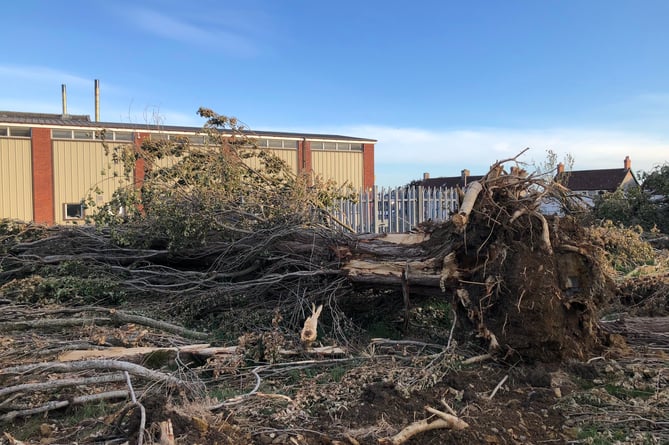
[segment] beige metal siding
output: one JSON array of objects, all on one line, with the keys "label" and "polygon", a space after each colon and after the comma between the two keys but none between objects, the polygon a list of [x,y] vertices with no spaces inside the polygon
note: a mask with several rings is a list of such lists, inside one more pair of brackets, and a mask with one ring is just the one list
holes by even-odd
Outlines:
[{"label": "beige metal siding", "polygon": [[[295,174],[297,173],[297,150],[285,149],[267,149],[273,154],[285,162],[288,166],[290,171]],[[164,158],[156,160],[155,165],[158,168],[164,168],[172,166],[179,158],[173,156],[169,156]],[[261,165],[259,160],[254,157],[243,160],[250,168],[259,169]]]},{"label": "beige metal siding", "polygon": [[[90,193],[99,205],[110,200],[114,191],[122,185],[128,185],[123,178],[123,163],[114,163],[110,155],[105,155],[102,141],[53,141],[54,183],[54,203],[56,210],[56,223],[61,224],[71,222],[64,218],[64,207],[66,203],[74,204],[86,199]],[[100,194],[93,192],[96,188],[100,189]]]},{"label": "beige metal siding", "polygon": [[31,221],[33,217],[32,180],[31,145],[30,139],[20,139],[0,138],[0,218],[7,218],[25,221]]},{"label": "beige metal siding", "polygon": [[[280,159],[284,161],[288,165],[289,169],[293,174],[297,174],[297,167],[298,163],[297,158],[297,149],[266,149],[271,153],[275,155]],[[259,160],[254,157],[243,160],[244,162],[252,168],[256,169],[260,169],[261,165]]]},{"label": "beige metal siding", "polygon": [[363,152],[327,151],[314,150],[312,153],[312,167],[315,175],[323,177],[325,179],[332,179],[342,186],[345,182],[356,190],[363,187]]}]

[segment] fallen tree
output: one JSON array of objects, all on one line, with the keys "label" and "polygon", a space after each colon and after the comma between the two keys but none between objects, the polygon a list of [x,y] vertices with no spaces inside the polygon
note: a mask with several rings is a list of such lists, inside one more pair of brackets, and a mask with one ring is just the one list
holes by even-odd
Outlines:
[{"label": "fallen tree", "polygon": [[533,176],[513,165],[508,172],[502,167],[508,162],[515,162],[515,158],[494,164],[489,173],[466,189],[462,208],[452,220],[442,224],[422,226],[422,240],[414,244],[403,244],[394,250],[388,247],[394,239],[382,236],[357,241],[345,255],[349,258],[342,267],[350,281],[361,287],[408,289],[413,295],[440,295],[457,307],[461,324],[460,334],[469,332],[487,341],[491,350],[502,354],[549,361],[570,357],[583,358],[600,345],[603,338],[597,324],[598,308],[612,296],[613,285],[601,247],[593,242],[592,235],[571,216],[545,216],[538,210],[544,199],[554,199],[569,205],[569,198],[561,186]]},{"label": "fallen tree", "polygon": [[[291,332],[298,332],[310,306],[323,303],[330,317],[323,321],[339,343],[347,342],[348,316],[356,304],[356,292],[367,289],[373,294],[383,290],[403,297],[396,310],[404,312],[406,326],[411,299],[431,295],[455,306],[460,327],[455,334],[461,339],[482,338],[494,353],[548,361],[571,357],[584,358],[603,341],[597,326],[597,308],[611,297],[613,290],[602,249],[572,216],[544,216],[538,207],[547,199],[557,200],[569,212],[568,192],[558,184],[526,173],[520,168],[516,158],[496,162],[482,179],[473,183],[465,190],[462,207],[450,222],[424,224],[414,234],[354,236],[329,227],[322,214],[302,212],[301,216],[280,214],[271,219],[257,219],[260,223],[254,230],[229,228],[233,222],[218,223],[222,231],[210,235],[204,247],[184,247],[178,250],[124,247],[118,243],[137,233],[140,220],[100,230],[91,227],[59,228],[25,227],[5,238],[6,252],[1,273],[3,295],[15,301],[39,302],[40,294],[63,284],[59,276],[64,271],[77,274],[75,291],[80,299],[83,286],[99,300],[101,293],[139,300],[162,302],[151,309],[153,318],[176,318],[197,324],[198,331],[212,323],[226,324],[227,313],[234,319],[235,310],[252,304],[269,325],[277,310]],[[160,327],[168,330],[170,323],[126,313],[91,309],[91,319],[101,323],[164,323]],[[86,318],[63,319],[43,319],[40,325],[86,324]],[[0,322],[0,330],[27,329],[32,323],[19,320]],[[231,334],[236,336],[253,327],[233,323]],[[184,330],[180,334],[206,340],[207,333]],[[245,210],[238,210],[224,215],[237,220]]]}]

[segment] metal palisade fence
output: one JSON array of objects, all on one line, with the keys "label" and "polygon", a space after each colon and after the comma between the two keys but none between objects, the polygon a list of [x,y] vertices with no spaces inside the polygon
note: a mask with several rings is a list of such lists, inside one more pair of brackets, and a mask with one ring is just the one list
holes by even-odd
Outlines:
[{"label": "metal palisade fence", "polygon": [[393,188],[377,187],[367,190],[361,190],[358,194],[357,200],[340,200],[335,204],[332,214],[343,224],[357,233],[397,233],[408,232],[421,223],[429,220],[438,221],[449,219],[451,214],[457,211],[458,205],[458,197],[457,190],[453,188],[437,187],[426,187],[414,185]]}]

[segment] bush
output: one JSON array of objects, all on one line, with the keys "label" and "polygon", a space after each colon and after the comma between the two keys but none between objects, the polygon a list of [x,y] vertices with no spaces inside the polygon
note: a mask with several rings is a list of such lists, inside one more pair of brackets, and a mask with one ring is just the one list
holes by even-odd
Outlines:
[{"label": "bush", "polygon": [[605,220],[601,225],[590,227],[590,236],[594,239],[595,243],[600,245],[604,248],[608,262],[615,271],[623,273],[627,273],[642,265],[653,264],[655,260],[655,252],[649,243],[644,240],[642,236],[644,232],[642,226],[626,227],[621,224],[616,224],[610,220]]},{"label": "bush", "polygon": [[643,182],[641,187],[632,187],[626,190],[619,189],[612,193],[607,193],[596,198],[593,213],[596,218],[605,219],[631,227],[638,225],[647,231],[655,229],[665,233],[669,233],[669,163],[661,167],[656,167],[650,174],[642,174]]}]

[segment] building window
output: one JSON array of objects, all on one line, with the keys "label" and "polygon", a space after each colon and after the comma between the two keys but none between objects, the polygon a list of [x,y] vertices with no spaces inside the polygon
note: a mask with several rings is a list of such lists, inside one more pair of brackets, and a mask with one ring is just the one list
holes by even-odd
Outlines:
[{"label": "building window", "polygon": [[195,135],[191,136],[188,136],[188,139],[191,144],[196,145],[205,145],[206,140],[204,135]]},{"label": "building window", "polygon": [[72,130],[52,129],[52,139],[72,139]]},{"label": "building window", "polygon": [[268,147],[271,148],[283,148],[283,142],[282,140],[272,139],[268,139]]},{"label": "building window", "polygon": [[151,140],[154,141],[165,141],[169,140],[169,135],[164,133],[154,133],[150,135]]},{"label": "building window", "polygon": [[131,132],[122,132],[116,131],[114,132],[113,133],[115,142],[116,141],[125,141],[132,142],[134,138],[133,137],[133,133]]},{"label": "building window", "polygon": [[[178,143],[183,143],[187,142],[193,145],[205,145],[207,141],[206,135],[179,134],[153,133],[150,136],[152,141],[170,141]],[[117,135],[117,140],[119,140],[118,137]]]},{"label": "building window", "polygon": [[272,139],[260,138],[262,139],[257,139],[255,144],[257,148],[285,149],[296,149],[298,144],[297,140],[283,139]]},{"label": "building window", "polygon": [[16,137],[30,137],[31,135],[31,128],[19,127],[10,127],[9,130],[9,136]]},{"label": "building window", "polygon": [[359,143],[339,142],[331,142],[311,141],[311,149],[314,150],[342,151],[363,151],[363,144]]},{"label": "building window", "polygon": [[93,131],[78,131],[74,130],[73,133],[74,139],[95,139],[95,132]]},{"label": "building window", "polygon": [[67,220],[79,219],[83,219],[84,215],[84,205],[81,203],[65,203],[64,206],[64,219]]},{"label": "building window", "polygon": [[95,138],[107,141],[118,141],[131,142],[135,139],[132,132],[112,131],[104,130],[95,133]]}]

